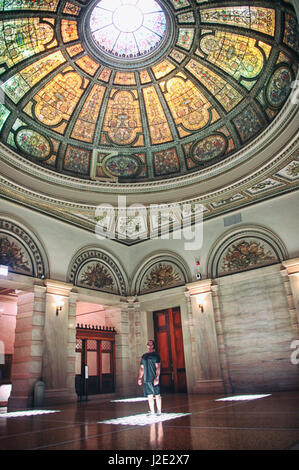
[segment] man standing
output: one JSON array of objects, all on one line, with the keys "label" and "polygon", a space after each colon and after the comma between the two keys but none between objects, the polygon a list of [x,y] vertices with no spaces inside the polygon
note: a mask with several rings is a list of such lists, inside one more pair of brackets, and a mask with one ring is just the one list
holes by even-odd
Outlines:
[{"label": "man standing", "polygon": [[159,354],[155,350],[155,344],[153,340],[149,340],[147,343],[147,348],[148,352],[144,354],[141,359],[138,380],[138,385],[141,386],[142,384],[142,377],[144,380],[143,388],[144,392],[144,396],[147,396],[151,415],[155,414],[154,396],[156,397],[157,415],[161,415],[162,399],[160,393],[160,387],[159,380],[161,368],[161,362]]}]

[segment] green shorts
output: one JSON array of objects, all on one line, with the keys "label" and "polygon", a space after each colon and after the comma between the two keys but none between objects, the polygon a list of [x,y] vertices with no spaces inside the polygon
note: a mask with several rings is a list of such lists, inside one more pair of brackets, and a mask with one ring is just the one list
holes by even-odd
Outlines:
[{"label": "green shorts", "polygon": [[152,382],[144,382],[143,390],[144,392],[144,396],[153,395],[160,395],[160,386],[159,384],[155,386],[154,386]]}]

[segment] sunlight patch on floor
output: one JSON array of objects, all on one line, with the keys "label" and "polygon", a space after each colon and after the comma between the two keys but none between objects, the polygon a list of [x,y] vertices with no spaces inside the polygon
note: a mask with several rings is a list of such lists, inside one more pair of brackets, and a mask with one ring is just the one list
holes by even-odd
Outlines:
[{"label": "sunlight patch on floor", "polygon": [[148,400],[147,397],[137,397],[135,398],[127,398],[111,400],[111,402],[115,402],[113,403],[120,402],[127,402],[125,403],[136,402],[146,401]]},{"label": "sunlight patch on floor", "polygon": [[26,411],[6,412],[0,412],[0,418],[12,418],[19,417],[34,416],[46,414],[57,413],[61,411],[55,410],[26,410]]},{"label": "sunlight patch on floor", "polygon": [[216,401],[238,401],[253,400],[263,398],[269,396],[271,396],[271,394],[259,394],[255,395],[244,395],[232,396],[219,399],[214,400]]},{"label": "sunlight patch on floor", "polygon": [[100,424],[126,425],[138,425],[143,426],[166,421],[179,418],[190,415],[190,413],[163,413],[159,416],[160,415],[152,415],[145,413],[141,414],[107,420],[98,422]]}]

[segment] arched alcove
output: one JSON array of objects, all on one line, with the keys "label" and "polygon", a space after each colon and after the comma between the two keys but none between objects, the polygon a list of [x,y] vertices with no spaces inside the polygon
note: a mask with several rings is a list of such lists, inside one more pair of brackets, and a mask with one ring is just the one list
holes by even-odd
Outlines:
[{"label": "arched alcove", "polygon": [[71,261],[68,271],[68,281],[79,287],[101,291],[113,294],[126,295],[128,288],[127,276],[119,261],[104,250],[94,247],[85,247],[78,252]]},{"label": "arched alcove", "polygon": [[281,239],[271,231],[263,227],[246,225],[227,232],[220,236],[211,249],[208,259],[208,276],[214,278],[237,273],[265,266],[279,263],[287,258],[287,251]]},{"label": "arched alcove", "polygon": [[162,290],[180,286],[186,284],[191,278],[189,270],[182,259],[176,254],[168,252],[157,253],[144,260],[136,271],[132,284],[132,293],[139,295]]}]

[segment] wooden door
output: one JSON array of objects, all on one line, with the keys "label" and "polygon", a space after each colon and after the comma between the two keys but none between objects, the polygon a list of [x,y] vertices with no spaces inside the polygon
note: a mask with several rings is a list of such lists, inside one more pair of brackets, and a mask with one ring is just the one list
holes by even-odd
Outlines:
[{"label": "wooden door", "polygon": [[161,391],[178,393],[187,391],[186,380],[183,339],[181,321],[181,315],[179,307],[172,308],[154,312],[154,321],[156,348],[161,357],[161,375],[160,377]]},{"label": "wooden door", "polygon": [[[76,335],[76,391],[79,396],[105,393],[111,393],[115,391],[115,331],[108,330],[104,331],[88,327],[85,328],[77,326]],[[85,377],[85,366],[88,366],[88,381]]]}]

